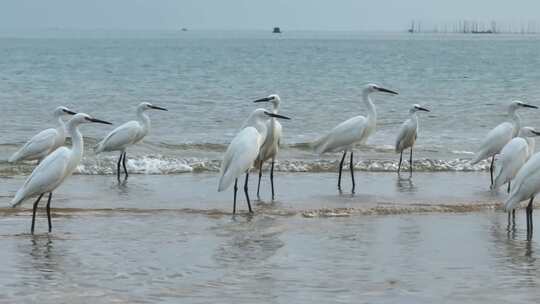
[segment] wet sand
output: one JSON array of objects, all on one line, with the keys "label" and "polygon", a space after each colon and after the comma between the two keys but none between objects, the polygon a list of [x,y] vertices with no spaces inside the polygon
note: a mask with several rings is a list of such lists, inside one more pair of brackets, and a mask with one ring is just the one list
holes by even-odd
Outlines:
[{"label": "wet sand", "polygon": [[[486,190],[487,175],[483,173],[421,173],[415,175],[412,183],[397,180],[393,173],[357,173],[358,195],[338,194],[335,188],[335,174],[281,174],[277,175],[278,199],[277,203],[257,202],[255,216],[230,216],[232,193],[215,193],[216,174],[191,174],[164,176],[132,175],[127,184],[119,186],[113,176],[73,176],[58,190],[53,207],[53,234],[46,233],[46,220],[41,210],[34,236],[29,235],[31,201],[20,208],[0,208],[0,273],[1,303],[88,303],[148,303],[152,302],[173,303],[335,303],[434,303],[443,298],[449,303],[523,303],[538,300],[540,279],[537,262],[540,251],[538,235],[527,241],[523,212],[518,212],[516,227],[508,227],[506,214],[494,208],[505,194]],[[23,178],[2,178],[1,206],[5,206]],[[398,210],[394,212],[360,212],[378,208]],[[245,209],[244,197],[240,194],[239,207]],[[264,183],[264,196],[269,197],[269,190]],[[319,213],[327,208],[338,212]],[[345,174],[345,189],[350,184]],[[253,177],[252,194],[256,190]]]},{"label": "wet sand", "polygon": [[[276,188],[276,202],[270,202],[270,187],[268,177],[264,176],[261,186],[261,201],[256,203],[256,173],[250,176],[250,195],[255,207],[268,211],[283,211],[300,212],[325,208],[353,208],[362,209],[383,206],[396,209],[414,206],[476,206],[490,205],[494,207],[504,200],[505,194],[504,190],[490,191],[488,186],[489,176],[485,173],[454,173],[450,172],[428,173],[415,173],[412,179],[398,177],[393,173],[379,173],[357,172],[356,177],[356,192],[353,196],[350,191],[350,178],[348,174],[343,175],[343,194],[337,191],[337,173],[277,173],[275,178]],[[74,175],[63,184],[55,194],[54,208],[82,208],[91,209],[114,208],[155,209],[191,209],[197,211],[213,210],[228,213],[232,212],[232,188],[220,193],[216,191],[218,176],[214,173],[166,175],[132,175],[126,183],[118,183],[115,176]],[[24,176],[12,178],[3,178],[2,183],[5,190],[0,193],[0,207],[8,206],[10,199],[24,181]],[[243,179],[239,181],[238,206],[241,211],[248,210],[243,196]],[[26,201],[23,207],[31,207],[31,201]]]}]

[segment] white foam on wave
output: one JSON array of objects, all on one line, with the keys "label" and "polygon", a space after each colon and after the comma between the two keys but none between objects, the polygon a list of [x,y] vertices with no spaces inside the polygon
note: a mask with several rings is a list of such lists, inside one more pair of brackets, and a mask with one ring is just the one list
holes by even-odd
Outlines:
[{"label": "white foam on wave", "polygon": [[[177,174],[203,172],[219,172],[222,161],[217,159],[187,158],[177,158],[169,156],[154,155],[128,157],[127,165],[129,173],[140,174]],[[457,158],[448,160],[428,159],[414,159],[414,170],[418,172],[464,172],[489,170],[490,163],[486,160],[482,161],[475,165],[470,165],[470,159]],[[336,172],[340,160],[314,159],[288,160],[284,159],[276,161],[275,170],[281,172]],[[76,174],[91,175],[105,175],[116,174],[117,157],[111,156],[97,157],[89,156],[77,167]],[[398,165],[397,160],[362,160],[355,163],[355,170],[370,172],[396,172]],[[27,175],[35,168],[35,163],[25,162],[15,165],[0,161],[0,176]],[[408,161],[404,160],[402,166],[402,170],[408,170],[409,166]],[[269,170],[270,163],[266,162],[264,170]]]}]

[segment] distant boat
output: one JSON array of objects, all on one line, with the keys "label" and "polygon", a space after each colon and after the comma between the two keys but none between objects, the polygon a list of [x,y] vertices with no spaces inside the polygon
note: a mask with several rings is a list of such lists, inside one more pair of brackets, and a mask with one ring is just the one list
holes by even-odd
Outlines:
[{"label": "distant boat", "polygon": [[181,31],[188,31],[188,29],[186,28],[182,28]]},{"label": "distant boat", "polygon": [[475,34],[493,34],[494,32],[492,30],[478,31],[474,30],[470,33]]},{"label": "distant boat", "polygon": [[275,27],[274,26],[272,34],[273,33],[282,33],[279,27]]}]

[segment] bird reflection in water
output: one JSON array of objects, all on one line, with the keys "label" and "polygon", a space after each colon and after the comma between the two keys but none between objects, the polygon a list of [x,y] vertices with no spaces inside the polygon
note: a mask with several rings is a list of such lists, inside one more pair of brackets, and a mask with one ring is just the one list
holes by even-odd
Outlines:
[{"label": "bird reflection in water", "polygon": [[409,177],[403,177],[402,175],[398,174],[398,176],[396,180],[396,184],[398,192],[404,192],[415,193],[417,190],[413,182],[412,176],[409,174],[406,175]]}]

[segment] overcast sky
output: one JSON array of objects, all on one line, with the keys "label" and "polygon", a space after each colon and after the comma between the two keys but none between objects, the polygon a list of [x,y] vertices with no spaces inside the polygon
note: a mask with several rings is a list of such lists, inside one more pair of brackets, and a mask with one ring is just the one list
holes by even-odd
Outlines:
[{"label": "overcast sky", "polygon": [[284,29],[307,30],[340,30],[385,31],[402,30],[409,25],[411,19],[420,20],[425,24],[452,22],[462,19],[474,19],[480,21],[496,20],[502,22],[518,24],[537,20],[540,27],[540,1],[535,0],[377,0],[189,0],[0,0],[0,29],[68,28],[73,29],[177,29],[184,26],[193,29],[267,29],[277,25]]}]

